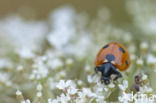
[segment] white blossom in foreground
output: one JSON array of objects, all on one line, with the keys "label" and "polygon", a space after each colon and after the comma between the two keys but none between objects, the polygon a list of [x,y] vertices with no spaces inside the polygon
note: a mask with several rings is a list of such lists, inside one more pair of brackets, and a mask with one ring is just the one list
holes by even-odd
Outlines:
[{"label": "white blossom in foreground", "polygon": [[120,84],[118,85],[121,90],[124,91],[128,88],[128,81],[127,80],[123,80],[123,84]]},{"label": "white blossom in foreground", "polygon": [[60,80],[60,82],[55,86],[60,89],[64,89],[70,85],[67,85],[64,80]]}]

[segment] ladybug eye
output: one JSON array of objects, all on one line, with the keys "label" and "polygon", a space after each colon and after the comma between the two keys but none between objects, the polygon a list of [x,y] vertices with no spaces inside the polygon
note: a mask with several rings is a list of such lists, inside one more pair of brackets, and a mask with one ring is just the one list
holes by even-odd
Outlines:
[{"label": "ladybug eye", "polygon": [[125,64],[128,65],[128,61],[126,59]]},{"label": "ladybug eye", "polygon": [[102,48],[104,49],[109,47],[109,45],[106,45]]},{"label": "ladybug eye", "polygon": [[125,52],[120,46],[119,49],[122,53],[126,53]]}]

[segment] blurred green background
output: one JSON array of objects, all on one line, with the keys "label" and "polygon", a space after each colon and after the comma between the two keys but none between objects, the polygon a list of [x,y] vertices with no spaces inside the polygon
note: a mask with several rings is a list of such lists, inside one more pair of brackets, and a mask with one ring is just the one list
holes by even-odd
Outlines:
[{"label": "blurred green background", "polygon": [[[125,9],[125,0],[0,0],[0,16],[1,18],[12,13],[17,13],[22,15],[25,17],[33,18],[39,20],[41,20],[47,18],[50,12],[56,8],[63,5],[71,5],[79,12],[87,12],[87,13],[91,19],[94,18],[97,13],[98,9],[104,7],[109,8],[112,14],[111,19],[112,23],[116,25],[122,25],[126,23],[126,24],[131,22],[130,18],[128,14]],[[30,10],[31,9],[33,10]]]}]

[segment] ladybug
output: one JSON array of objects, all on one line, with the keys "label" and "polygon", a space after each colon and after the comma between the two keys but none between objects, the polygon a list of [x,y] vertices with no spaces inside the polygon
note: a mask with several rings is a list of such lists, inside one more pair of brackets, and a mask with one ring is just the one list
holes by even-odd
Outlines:
[{"label": "ladybug", "polygon": [[125,47],[121,44],[117,42],[111,42],[102,47],[100,51],[99,51],[95,60],[95,69],[96,73],[99,72],[101,72],[102,76],[101,77],[101,81],[105,83],[106,85],[110,83],[111,78],[112,74],[116,76],[113,80],[116,80],[120,77],[122,77],[121,73],[118,71],[125,71],[130,65],[130,59],[129,54]]}]

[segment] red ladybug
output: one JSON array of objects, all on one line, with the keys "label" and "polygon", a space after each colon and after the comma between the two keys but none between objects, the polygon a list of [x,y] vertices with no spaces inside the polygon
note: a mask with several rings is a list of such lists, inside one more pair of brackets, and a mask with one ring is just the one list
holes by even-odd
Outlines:
[{"label": "red ladybug", "polygon": [[101,49],[97,55],[95,62],[95,71],[98,72],[98,71],[101,72],[102,76],[101,77],[101,81],[105,83],[105,84],[109,84],[110,83],[111,75],[114,74],[117,76],[113,79],[116,80],[120,77],[122,77],[121,73],[117,70],[123,71],[126,70],[129,66],[130,65],[130,61],[129,54],[125,47],[121,44],[116,42],[109,42],[111,43],[107,44],[101,48]]}]

